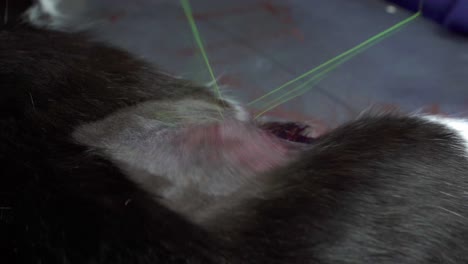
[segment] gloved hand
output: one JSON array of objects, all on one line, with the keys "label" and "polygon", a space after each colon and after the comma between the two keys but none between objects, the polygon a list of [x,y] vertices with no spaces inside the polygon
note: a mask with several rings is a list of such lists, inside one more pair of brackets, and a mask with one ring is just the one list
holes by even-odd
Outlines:
[{"label": "gloved hand", "polygon": [[[424,0],[423,13],[424,16],[434,20],[450,30],[455,31],[461,33],[468,34],[468,0]],[[420,0],[387,0],[393,2],[405,8],[409,9],[413,11],[417,11],[420,4]]]}]

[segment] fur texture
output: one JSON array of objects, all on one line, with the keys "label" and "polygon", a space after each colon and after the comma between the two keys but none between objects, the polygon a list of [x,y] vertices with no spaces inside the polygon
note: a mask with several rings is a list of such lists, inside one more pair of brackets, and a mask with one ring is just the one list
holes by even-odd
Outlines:
[{"label": "fur texture", "polygon": [[311,146],[287,143],[260,129],[258,124],[250,120],[240,104],[218,98],[205,88],[167,75],[122,51],[90,40],[84,35],[37,29],[24,25],[0,30],[0,239],[1,257],[11,263],[333,263],[468,263],[468,257],[468,179],[466,121],[440,118],[396,115],[365,115],[321,137]]}]

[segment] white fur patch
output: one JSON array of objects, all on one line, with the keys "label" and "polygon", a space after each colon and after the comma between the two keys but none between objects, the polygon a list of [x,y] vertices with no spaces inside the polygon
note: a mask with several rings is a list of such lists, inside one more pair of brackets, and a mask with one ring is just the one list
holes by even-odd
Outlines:
[{"label": "white fur patch", "polygon": [[250,116],[247,110],[238,102],[234,100],[229,98],[223,97],[223,100],[229,103],[230,105],[234,110],[234,115],[237,120],[242,121],[246,121],[250,119]]},{"label": "white fur patch", "polygon": [[47,14],[51,16],[57,17],[61,15],[58,8],[59,2],[62,0],[40,0],[39,2],[41,6],[43,11]]},{"label": "white fur patch", "polygon": [[26,16],[29,22],[35,25],[39,24],[38,22],[43,13],[39,5],[36,4],[27,11]]},{"label": "white fur patch", "polygon": [[39,0],[36,4],[31,7],[25,14],[27,20],[32,24],[36,26],[57,29],[64,27],[68,19],[68,17],[62,12],[61,7],[63,0]]},{"label": "white fur patch", "polygon": [[468,120],[464,119],[451,118],[438,116],[422,116],[423,119],[443,125],[448,128],[455,132],[462,139],[465,146],[465,150],[467,151],[467,156],[468,154]]},{"label": "white fur patch", "polygon": [[36,4],[31,7],[26,13],[26,17],[32,25],[41,26],[46,26],[50,24],[57,24],[57,18],[61,16],[58,8],[58,4],[60,0],[39,0]]}]

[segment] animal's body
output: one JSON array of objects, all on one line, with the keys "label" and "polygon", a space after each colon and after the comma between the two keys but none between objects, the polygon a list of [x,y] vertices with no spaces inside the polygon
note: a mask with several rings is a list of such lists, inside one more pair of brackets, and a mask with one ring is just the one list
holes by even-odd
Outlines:
[{"label": "animal's body", "polygon": [[[23,25],[14,25],[0,31],[0,226],[1,258],[10,263],[349,263],[468,263],[468,166],[467,161],[468,123],[463,120],[426,116],[412,116],[392,114],[365,115],[322,136],[310,145],[285,141],[259,128],[240,103],[216,95],[206,88],[162,73],[150,65],[120,50],[88,39],[84,34],[60,32]],[[45,10],[58,1],[41,1],[32,10]]]}]

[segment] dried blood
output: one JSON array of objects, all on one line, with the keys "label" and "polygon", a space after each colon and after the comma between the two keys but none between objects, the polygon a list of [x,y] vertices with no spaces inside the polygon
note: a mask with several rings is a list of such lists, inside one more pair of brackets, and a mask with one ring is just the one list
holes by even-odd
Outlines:
[{"label": "dried blood", "polygon": [[306,135],[305,136],[306,129],[310,127],[308,125],[292,122],[267,122],[269,123],[261,124],[261,128],[269,132],[282,139],[294,142],[309,144],[313,143],[315,139]]}]

